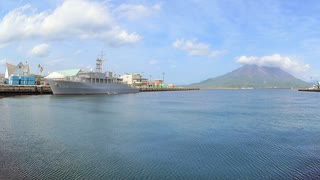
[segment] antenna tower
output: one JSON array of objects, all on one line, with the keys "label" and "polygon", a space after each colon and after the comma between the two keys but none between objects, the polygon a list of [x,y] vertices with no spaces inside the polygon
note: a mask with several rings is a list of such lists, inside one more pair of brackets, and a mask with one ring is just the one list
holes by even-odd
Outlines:
[{"label": "antenna tower", "polygon": [[100,58],[97,58],[96,63],[96,72],[102,73],[103,56],[104,56],[103,52],[102,51]]}]

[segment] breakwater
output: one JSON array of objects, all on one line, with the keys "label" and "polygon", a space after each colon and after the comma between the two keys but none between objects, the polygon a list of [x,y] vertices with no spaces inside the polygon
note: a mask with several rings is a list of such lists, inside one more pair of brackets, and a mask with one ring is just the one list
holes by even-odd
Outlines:
[{"label": "breakwater", "polygon": [[195,90],[199,90],[199,88],[194,88],[190,87],[192,88],[184,87],[175,87],[173,88],[140,88],[140,92],[148,92],[163,91],[184,91]]},{"label": "breakwater", "polygon": [[0,96],[4,96],[19,95],[33,95],[48,94],[52,94],[52,92],[50,86],[46,85],[8,85],[0,85]]}]

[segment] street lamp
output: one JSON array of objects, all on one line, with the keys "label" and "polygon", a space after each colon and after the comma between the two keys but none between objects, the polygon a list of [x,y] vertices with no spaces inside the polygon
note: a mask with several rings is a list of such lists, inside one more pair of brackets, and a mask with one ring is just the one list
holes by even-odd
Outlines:
[{"label": "street lamp", "polygon": [[152,75],[150,75],[149,83],[149,87],[151,83],[152,85],[151,77],[152,79]]}]

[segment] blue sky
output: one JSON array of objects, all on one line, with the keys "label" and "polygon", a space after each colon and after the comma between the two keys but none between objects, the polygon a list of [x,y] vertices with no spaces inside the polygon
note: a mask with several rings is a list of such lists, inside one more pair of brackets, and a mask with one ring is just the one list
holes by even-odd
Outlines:
[{"label": "blue sky", "polygon": [[27,61],[31,66],[31,72],[38,74],[38,63],[44,67],[44,75],[57,70],[80,68],[84,70],[89,70],[95,66],[95,60],[103,50],[105,57],[104,70],[113,71],[120,75],[126,72],[140,72],[147,78],[162,79],[162,73],[165,73],[165,83],[188,84],[219,76],[236,69],[245,64],[251,64],[277,66],[303,80],[320,80],[320,29],[320,2],[311,0],[306,1],[296,0],[168,0],[130,0],[126,1],[112,0],[46,0],[38,1],[16,0],[0,0],[0,64],[3,68],[0,73],[4,73],[4,63],[17,64],[22,61]]}]

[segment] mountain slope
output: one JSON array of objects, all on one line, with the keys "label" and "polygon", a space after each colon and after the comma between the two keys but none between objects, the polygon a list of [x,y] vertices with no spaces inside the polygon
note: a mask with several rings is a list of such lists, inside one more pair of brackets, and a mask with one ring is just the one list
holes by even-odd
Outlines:
[{"label": "mountain slope", "polygon": [[213,78],[208,79],[199,83],[192,84],[191,86],[194,86],[204,88],[298,88],[309,87],[312,85],[308,83],[296,78],[290,74],[276,67],[272,67],[252,65],[244,65],[244,66],[231,72],[219,77]]}]

